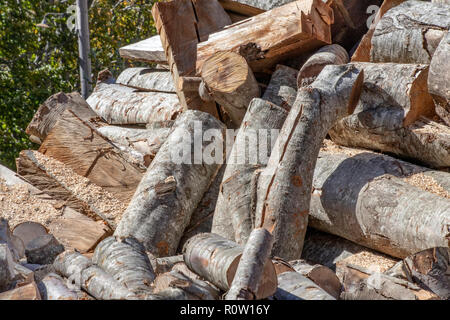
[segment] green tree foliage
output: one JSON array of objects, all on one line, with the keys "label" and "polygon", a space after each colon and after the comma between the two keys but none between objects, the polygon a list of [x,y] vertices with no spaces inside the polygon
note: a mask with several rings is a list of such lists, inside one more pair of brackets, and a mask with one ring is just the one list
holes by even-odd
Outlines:
[{"label": "green tree foliage", "polygon": [[[73,19],[73,12],[70,6],[75,4],[75,0],[1,0],[0,5],[0,163],[15,169],[15,159],[21,150],[35,147],[29,140],[25,133],[25,129],[40,104],[53,94],[62,91],[66,92],[79,91],[78,52],[76,33],[67,27]],[[156,0],[90,0],[89,5],[89,18],[91,38],[91,50],[93,77],[103,69],[108,68],[116,75],[123,69],[132,65],[120,58],[118,51],[119,47],[150,37],[156,33],[150,8]]]}]

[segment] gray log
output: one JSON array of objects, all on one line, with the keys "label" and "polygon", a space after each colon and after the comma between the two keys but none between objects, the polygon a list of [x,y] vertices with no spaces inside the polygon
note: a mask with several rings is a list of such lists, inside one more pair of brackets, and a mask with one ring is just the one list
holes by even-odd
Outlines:
[{"label": "gray log", "polygon": [[297,86],[296,82],[297,80],[298,70],[282,65],[277,65],[275,70],[272,76],[268,86],[265,91],[262,99],[266,100],[289,111],[294,104],[297,94]]},{"label": "gray log", "polygon": [[142,68],[129,68],[124,70],[119,76],[115,83],[124,85],[141,90],[142,91],[171,93],[175,94],[176,92],[171,73],[166,69],[156,69],[146,68],[140,67]]},{"label": "gray log", "polygon": [[25,251],[28,263],[45,265],[46,264],[52,264],[55,259],[58,255],[64,251],[64,246],[59,243],[53,235],[49,234],[45,234],[37,237],[27,244]]},{"label": "gray log", "polygon": [[14,261],[8,246],[7,244],[2,243],[0,246],[0,293],[9,289],[13,281],[15,273],[14,270]]},{"label": "gray log", "polygon": [[68,288],[63,278],[56,274],[50,273],[41,280],[37,285],[43,300],[78,300],[78,296],[76,292]]},{"label": "gray log", "polygon": [[337,300],[334,298],[308,278],[296,272],[284,272],[278,276],[278,287],[274,297],[277,300]]}]

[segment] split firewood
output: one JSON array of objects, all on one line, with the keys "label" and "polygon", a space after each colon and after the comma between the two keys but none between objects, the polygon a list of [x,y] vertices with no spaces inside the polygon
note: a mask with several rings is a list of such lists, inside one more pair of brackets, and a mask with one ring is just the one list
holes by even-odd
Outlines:
[{"label": "split firewood", "polygon": [[306,0],[302,1],[295,1],[263,13],[225,28],[221,31],[211,34],[207,41],[199,43],[197,49],[197,73],[201,72],[203,64],[213,54],[220,51],[232,51],[240,54],[245,58],[254,72],[270,69],[282,60],[321,46],[331,43],[330,25],[333,17],[332,9],[320,0]]},{"label": "split firewood", "polygon": [[27,245],[25,249],[25,254],[27,258],[28,263],[45,265],[48,264],[52,264],[54,260],[58,255],[64,251],[64,246],[59,243],[53,235],[49,234],[45,234],[37,237],[30,241]]},{"label": "split firewood", "polygon": [[71,281],[80,286],[91,295],[97,299],[108,300],[120,300],[137,299],[136,295],[129,290],[101,268],[92,264],[91,260],[76,252],[66,251],[57,257],[54,263],[54,267],[59,274],[67,278]]},{"label": "split firewood", "polygon": [[78,294],[74,291],[68,288],[64,279],[58,275],[54,273],[50,273],[43,278],[37,285],[41,296],[43,300],[78,300]]},{"label": "split firewood", "polygon": [[[190,269],[219,288],[225,291],[229,290],[235,276],[238,265],[243,253],[243,248],[234,242],[221,237],[215,234],[210,234],[204,233],[192,237],[185,245],[183,249],[184,259]],[[269,258],[265,263],[260,283],[255,294],[255,300],[266,298],[274,292],[277,285],[276,274],[272,261]],[[214,251],[214,255],[210,254]]]},{"label": "split firewood", "polygon": [[[262,169],[266,164],[272,150],[271,149],[277,136],[277,129],[281,128],[288,114],[286,110],[262,99],[254,99],[250,104],[228,158],[214,214],[212,232],[241,244],[245,244],[254,226],[254,213],[256,185],[258,176]],[[265,132],[265,135],[260,135],[259,132]],[[258,149],[257,145],[261,146],[262,150]],[[258,135],[262,141],[258,141]]]},{"label": "split firewood", "polygon": [[262,97],[262,99],[270,102],[287,110],[290,110],[294,103],[297,95],[297,80],[298,70],[282,65],[277,65],[275,70],[271,77],[269,84],[266,89]]},{"label": "split firewood", "polygon": [[57,240],[64,246],[66,250],[75,249],[81,253],[85,253],[93,251],[99,242],[108,236],[112,233],[111,229],[102,221],[96,221],[84,215],[73,210],[66,210],[62,216],[52,221],[49,227],[50,233],[54,235]]},{"label": "split firewood", "polygon": [[155,294],[157,295],[163,293],[164,295],[164,291],[170,288],[178,289],[183,291],[186,298],[186,300],[218,300],[220,294],[219,290],[210,284],[205,281],[197,279],[191,279],[186,275],[182,273],[175,271],[170,271],[172,272],[165,273],[158,276],[155,281]]},{"label": "split firewood", "polygon": [[75,208],[105,222],[114,229],[117,223],[126,207],[123,203],[116,199],[113,195],[102,188],[94,184],[88,179],[77,174],[73,170],[56,160],[48,157],[36,151],[25,150],[20,153],[17,163],[18,172],[36,187],[44,191],[56,199],[62,200],[66,201],[68,206]]},{"label": "split firewood", "polygon": [[12,235],[19,237],[22,241],[25,247],[27,247],[31,241],[40,236],[48,234],[48,232],[46,228],[42,224],[34,222],[27,221],[19,224],[14,227],[12,231]]},{"label": "split firewood", "polygon": [[156,276],[154,271],[142,245],[136,240],[132,238],[118,239],[115,237],[109,237],[104,240],[96,247],[92,260],[96,264],[111,275],[112,277],[131,291],[139,295],[152,292],[151,285]]},{"label": "split firewood", "polygon": [[374,32],[371,42],[371,62],[418,63],[429,64],[436,49],[444,35],[450,28],[450,15],[448,5],[422,1],[410,0],[399,5],[386,12],[377,25]]},{"label": "split firewood", "polygon": [[149,68],[128,68],[123,71],[116,80],[116,84],[120,84],[137,89],[141,91],[158,92],[172,93],[175,94],[176,90],[172,78],[171,73],[167,69]]},{"label": "split firewood", "polygon": [[341,283],[339,279],[333,271],[329,268],[325,266],[311,263],[305,260],[295,260],[290,262],[290,264],[294,269],[297,272],[311,280],[321,288],[332,296],[336,299],[338,299],[340,295],[341,289]]},{"label": "split firewood", "polygon": [[201,201],[192,215],[190,223],[186,228],[183,235],[182,239],[180,241],[179,248],[178,252],[181,252],[184,245],[190,238],[198,234],[203,233],[207,233],[211,232],[214,218],[215,210],[219,196],[221,183],[222,183],[224,174],[225,173],[226,165],[222,165],[222,166],[217,174],[208,190],[204,195]]},{"label": "split firewood", "polygon": [[344,48],[337,44],[333,44],[331,45],[325,46],[320,49],[307,60],[300,70],[298,74],[297,83],[298,88],[308,85],[315,81],[315,80],[325,66],[330,65],[337,65],[346,64],[349,60],[348,54]]},{"label": "split firewood", "polygon": [[328,132],[335,123],[346,115],[351,114],[356,106],[363,85],[363,71],[353,66],[344,65],[340,66],[326,66],[311,87],[300,88],[296,101],[285,122],[276,143],[279,152],[272,153],[267,166],[259,176],[256,207],[256,226],[268,229],[274,236],[275,241],[272,254],[287,260],[291,260],[300,258],[307,225],[310,203],[314,168],[321,144]]},{"label": "split firewood", "polygon": [[148,39],[137,42],[120,48],[119,53],[121,57],[129,60],[145,62],[150,63],[167,64],[167,60],[159,34]]},{"label": "split firewood", "polygon": [[278,276],[278,287],[274,295],[274,300],[337,300],[321,288],[311,280],[297,272],[284,272]]},{"label": "split firewood", "polygon": [[50,97],[41,105],[28,126],[26,132],[30,137],[32,141],[39,144],[43,142],[47,135],[56,123],[65,110],[70,110],[83,120],[88,121],[99,121],[97,114],[93,111],[82,97],[76,92],[67,94],[60,92]]},{"label": "split firewood", "polygon": [[363,268],[350,265],[348,265],[348,270],[344,278],[344,290],[341,295],[341,299],[346,300],[440,300],[437,296],[431,292],[422,289],[416,285],[410,282],[392,277],[382,273],[368,271]]},{"label": "split firewood", "polygon": [[365,151],[340,147],[330,143],[319,155],[314,175],[311,203],[309,225],[317,229],[343,237],[359,244],[396,257],[402,258],[431,247],[444,247],[448,245],[448,237],[450,222],[450,177],[448,172],[434,171],[389,157]]},{"label": "split firewood", "polygon": [[445,123],[450,127],[450,92],[448,88],[450,81],[450,69],[448,61],[450,61],[450,32],[446,32],[448,33],[444,36],[435,52],[431,61],[429,74],[428,77],[428,89],[434,100],[436,108],[436,112]]},{"label": "split firewood", "polygon": [[[245,246],[230,288],[226,296],[226,300],[253,300],[256,298],[258,290],[262,280],[264,271],[264,266],[269,259],[273,243],[273,237],[266,229],[260,228],[252,231]],[[275,292],[275,287],[273,293],[267,292],[267,296],[272,296]]]},{"label": "split firewood", "polygon": [[176,264],[180,263],[185,261],[184,260],[183,255],[176,255],[178,256],[164,257],[155,258],[153,264],[152,262],[152,266],[155,271],[157,275],[164,273],[170,272]]},{"label": "split firewood", "polygon": [[41,297],[37,286],[35,282],[31,282],[31,283],[19,287],[12,290],[0,293],[0,300],[41,300]]},{"label": "split firewood", "polygon": [[[172,132],[157,154],[151,165],[148,169],[136,191],[115,232],[115,236],[124,237],[132,236],[143,243],[146,249],[156,256],[167,256],[175,254],[181,238],[185,229],[189,224],[192,214],[213,180],[223,161],[223,155],[216,150],[223,150],[223,144],[224,126],[209,114],[197,111],[186,111],[177,119]],[[207,130],[212,130],[216,136],[210,139],[215,139],[214,143],[209,143],[200,136]],[[211,157],[212,147],[215,151],[214,159],[208,163],[198,158],[206,155]]]},{"label": "split firewood", "polygon": [[[258,6],[250,5],[248,4],[243,1],[229,0],[219,0],[220,3],[223,7],[225,9],[232,12],[249,17],[257,15],[264,12],[266,10],[256,7]],[[265,2],[266,1],[260,1],[263,6]]]},{"label": "split firewood", "polygon": [[354,45],[358,43],[368,30],[368,21],[378,8],[384,2],[381,0],[328,0],[327,2],[333,10],[334,14],[334,22],[331,26],[331,28],[333,43],[341,45],[347,50],[351,50]]},{"label": "split firewood", "polygon": [[166,140],[172,130],[172,127],[164,128],[140,129],[115,126],[105,126],[98,129],[98,131],[104,136],[120,147],[123,146],[137,151],[143,155],[144,162],[147,167],[155,157],[161,146]]},{"label": "split firewood", "polygon": [[9,289],[14,279],[15,274],[14,267],[14,259],[9,248],[7,244],[1,243],[0,246],[0,292],[4,291]]},{"label": "split firewood", "polygon": [[155,3],[152,9],[152,13],[155,21],[155,25],[160,35],[162,44],[165,51],[170,68],[173,77],[179,100],[184,109],[192,109],[207,112],[215,116],[218,116],[216,105],[212,102],[206,102],[200,99],[198,91],[184,91],[180,90],[180,81],[181,77],[191,77],[196,76],[195,68],[197,49],[197,44],[202,41],[206,40],[210,34],[219,30],[225,26],[231,24],[231,20],[217,0],[199,0],[195,1],[187,0],[175,0],[177,1]]},{"label": "split firewood", "polygon": [[15,276],[14,278],[15,282],[15,286],[21,286],[29,283],[35,281],[34,272],[21,264],[17,263],[14,263],[14,270]]},{"label": "split firewood", "polygon": [[214,53],[202,64],[201,75],[204,85],[200,88],[205,88],[214,100],[227,112],[235,126],[240,126],[249,104],[253,98],[260,98],[260,89],[253,73],[244,57],[234,52],[225,51]]},{"label": "split firewood", "polygon": [[372,39],[376,27],[379,22],[386,12],[392,8],[404,2],[406,0],[384,0],[381,6],[375,16],[369,28],[369,30],[362,38],[357,48],[352,57],[351,62],[370,62],[371,57]]},{"label": "split firewood", "polygon": [[173,120],[183,111],[183,107],[176,94],[161,92],[143,92],[133,88],[117,84],[100,83],[96,87],[94,91],[86,101],[95,112],[110,124],[116,124],[121,125],[130,124],[146,124],[155,121],[160,121]]}]

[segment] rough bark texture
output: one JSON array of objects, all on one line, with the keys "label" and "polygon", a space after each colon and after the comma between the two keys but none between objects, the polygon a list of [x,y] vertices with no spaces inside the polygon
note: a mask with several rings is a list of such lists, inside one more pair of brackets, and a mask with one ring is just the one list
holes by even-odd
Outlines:
[{"label": "rough bark texture", "polygon": [[65,111],[54,126],[41,146],[39,152],[56,160],[60,161],[80,175],[87,178],[93,183],[114,195],[118,199],[126,204],[130,201],[143,175],[144,169],[128,161],[126,154],[118,148],[88,123],[79,118],[72,111]]},{"label": "rough bark texture", "polygon": [[[264,267],[269,258],[273,243],[273,237],[266,229],[261,228],[253,230],[249,237],[240,260],[232,283],[229,291],[226,296],[226,300],[254,300],[263,276]],[[274,292],[267,292],[267,297],[260,297],[264,299],[275,293],[275,286],[274,288]],[[274,273],[274,278],[272,281],[276,283],[276,274]]]},{"label": "rough bark texture", "polygon": [[450,91],[448,87],[450,82],[450,67],[448,62],[450,61],[450,32],[446,32],[448,33],[444,36],[435,52],[431,61],[428,79],[428,89],[435,102],[436,108],[436,112],[446,124],[450,126]]},{"label": "rough bark texture", "polygon": [[308,262],[304,260],[297,260],[289,262],[295,271],[308,278],[336,299],[338,299],[340,295],[341,289],[341,283],[339,279],[333,271],[329,268],[325,266]]},{"label": "rough bark texture", "polygon": [[315,170],[310,215],[310,226],[342,237],[362,245],[393,256],[401,258],[431,247],[448,246],[450,226],[449,174],[441,171],[433,171],[386,156],[352,149],[334,147],[320,153]]},{"label": "rough bark texture", "polygon": [[76,285],[81,285],[81,287],[91,295],[97,299],[108,300],[121,300],[136,299],[135,294],[130,291],[102,269],[99,267],[92,264],[91,260],[76,252],[66,251],[58,256],[54,263],[54,266],[57,272],[70,280],[74,281]]},{"label": "rough bark texture", "polygon": [[176,91],[171,74],[167,69],[149,68],[129,68],[122,71],[115,83],[119,84],[124,85],[144,91],[148,91],[172,93],[175,95]]},{"label": "rough bark texture", "polygon": [[277,65],[275,70],[271,78],[268,86],[263,94],[262,99],[270,102],[289,111],[295,101],[297,93],[297,87],[296,82],[298,70],[282,65]]},{"label": "rough bark texture", "polygon": [[[221,237],[215,234],[205,234],[207,233],[194,236],[186,243],[183,249],[185,262],[188,266],[193,271],[218,287],[225,291],[229,290],[233,280],[240,260],[243,252],[243,248],[234,242]],[[265,264],[262,278],[256,294],[256,299],[260,299],[273,293],[277,285],[273,280],[276,273],[272,263],[269,259]]]},{"label": "rough bark texture", "polygon": [[[208,114],[197,111],[187,111],[179,117],[174,125],[174,130],[163,145],[148,169],[116,230],[115,235],[122,237],[132,236],[143,243],[145,248],[157,256],[167,256],[175,254],[177,248],[184,231],[188,225],[193,213],[220,167],[223,158],[217,159],[216,163],[207,164],[198,158],[206,153],[209,143],[200,139],[203,134],[204,130],[213,129],[220,135],[216,139],[215,143],[218,148],[222,148],[223,125],[214,118]],[[180,159],[180,150],[185,155]],[[195,150],[192,158],[191,150]]]},{"label": "rough bark texture", "polygon": [[156,35],[148,39],[143,40],[136,43],[125,46],[119,49],[119,53],[121,57],[127,59],[135,61],[164,64],[168,64],[166,57],[161,41],[160,36]]},{"label": "rough bark texture", "polygon": [[27,258],[28,263],[45,265],[46,264],[52,264],[54,260],[58,255],[64,251],[64,246],[59,243],[53,235],[49,234],[45,234],[37,237],[30,242],[26,247],[25,254]]},{"label": "rough bark texture", "polygon": [[39,289],[41,296],[43,300],[78,300],[78,296],[76,292],[68,288],[65,282],[65,280],[58,275],[53,273],[50,273],[41,280],[37,285]]},{"label": "rough bark texture", "polygon": [[110,124],[145,124],[157,121],[174,120],[184,110],[176,95],[172,93],[154,92],[141,92],[136,89],[116,84],[99,83],[96,87],[94,91],[86,101],[96,113],[103,118]]},{"label": "rough bark texture", "polygon": [[205,89],[210,93],[212,97],[227,113],[236,126],[240,125],[244,117],[249,104],[253,98],[260,98],[260,89],[253,73],[244,57],[236,53],[226,51],[215,53],[208,58],[203,65],[201,71],[201,76],[205,85]]},{"label": "rough bark texture", "polygon": [[403,3],[393,8],[386,13],[376,26],[372,39],[371,58],[371,62],[421,63],[429,64],[434,53],[438,45],[445,33],[450,27],[450,15],[448,5],[412,0]]},{"label": "rough bark texture", "polygon": [[275,300],[337,300],[334,298],[308,278],[296,272],[284,272],[278,276],[278,286],[277,290],[274,295]]},{"label": "rough bark texture", "polygon": [[282,60],[294,55],[331,43],[330,25],[332,21],[332,9],[320,0],[307,0],[303,1],[295,1],[240,22],[210,35],[208,40],[199,44],[197,48],[197,74],[201,71],[203,63],[213,54],[220,51],[231,51],[241,54],[248,62],[254,72],[270,69]]},{"label": "rough bark texture", "polygon": [[202,101],[199,96],[197,91],[184,91],[180,90],[180,77],[191,77],[196,75],[195,69],[195,65],[198,43],[207,39],[210,34],[219,30],[225,26],[231,24],[231,20],[224,10],[216,0],[179,0],[181,1],[163,2],[158,2],[153,6],[152,11],[156,26],[162,42],[178,94],[179,100],[184,109],[192,109],[207,112],[215,116],[218,116],[215,103]]},{"label": "rough bark texture", "polygon": [[27,134],[36,138],[32,138],[33,142],[40,143],[45,140],[47,135],[56,123],[61,115],[67,110],[70,110],[83,119],[87,121],[97,118],[97,114],[93,111],[91,109],[84,99],[76,92],[68,94],[60,92],[50,97],[41,105],[28,126],[26,130]]},{"label": "rough bark texture", "polygon": [[131,291],[137,294],[143,294],[152,292],[151,284],[156,277],[155,273],[145,252],[144,248],[139,242],[132,238],[118,239],[115,237],[109,237],[98,244],[93,255],[92,261],[111,275],[112,277]]},{"label": "rough bark texture", "polygon": [[369,28],[369,30],[362,38],[357,48],[352,57],[351,61],[354,62],[358,61],[361,62],[370,62],[370,55],[372,44],[372,38],[376,27],[379,22],[385,13],[392,8],[404,2],[406,0],[384,0]]},{"label": "rough bark texture", "polygon": [[276,143],[279,152],[272,153],[267,166],[261,174],[258,182],[256,214],[256,226],[268,229],[274,236],[275,241],[272,253],[286,260],[291,260],[300,258],[307,225],[314,169],[318,153],[323,140],[332,126],[341,118],[353,112],[361,92],[363,80],[363,72],[355,67],[345,66],[327,66],[311,87],[302,88],[299,92],[296,101],[285,122]]},{"label": "rough bark texture", "polygon": [[[244,245],[254,226],[254,213],[256,182],[261,169],[265,166],[278,132],[272,130],[280,130],[288,114],[286,110],[262,99],[254,99],[249,107],[228,158],[216,207],[213,220],[212,232]],[[258,141],[259,129],[267,135],[259,135],[262,141]],[[262,150],[258,149],[257,145],[261,146]]]},{"label": "rough bark texture", "polygon": [[311,84],[318,76],[325,66],[330,65],[335,65],[346,64],[349,60],[348,54],[344,48],[337,44],[333,44],[331,45],[325,46],[320,49],[307,60],[300,70],[298,74],[297,83],[298,88]]}]

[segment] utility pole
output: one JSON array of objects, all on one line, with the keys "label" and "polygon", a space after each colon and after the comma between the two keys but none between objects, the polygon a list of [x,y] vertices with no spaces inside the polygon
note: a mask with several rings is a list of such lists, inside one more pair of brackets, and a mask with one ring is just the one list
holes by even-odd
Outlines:
[{"label": "utility pole", "polygon": [[92,87],[91,74],[91,60],[89,55],[90,51],[90,37],[89,32],[88,9],[88,0],[77,0],[77,30],[79,53],[80,75],[81,89],[81,93],[83,98],[87,99],[91,92]]}]

